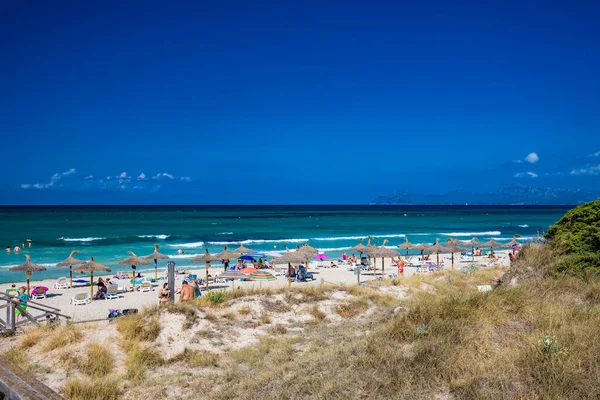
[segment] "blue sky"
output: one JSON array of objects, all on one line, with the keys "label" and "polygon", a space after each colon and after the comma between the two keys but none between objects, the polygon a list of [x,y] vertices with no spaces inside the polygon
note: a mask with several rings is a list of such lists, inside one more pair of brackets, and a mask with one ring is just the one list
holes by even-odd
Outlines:
[{"label": "blue sky", "polygon": [[591,189],[600,188],[600,56],[600,5],[595,2],[401,2],[110,2],[106,4],[76,1],[56,3],[4,2],[1,14],[0,112],[2,192],[0,204],[81,203],[366,203],[374,197],[397,190],[432,193],[456,189],[488,191],[512,184]]}]

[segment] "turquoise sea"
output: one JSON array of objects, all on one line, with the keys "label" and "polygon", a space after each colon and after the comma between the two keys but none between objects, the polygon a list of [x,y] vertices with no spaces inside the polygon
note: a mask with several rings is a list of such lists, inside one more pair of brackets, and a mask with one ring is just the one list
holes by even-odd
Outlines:
[{"label": "turquoise sea", "polygon": [[[523,241],[531,240],[544,232],[568,210],[571,206],[246,206],[89,206],[85,207],[0,207],[0,246],[14,246],[32,238],[33,246],[18,253],[0,252],[0,283],[23,281],[26,275],[21,272],[11,272],[7,268],[24,262],[23,255],[28,254],[34,263],[46,266],[48,271],[34,273],[33,279],[53,278],[68,275],[68,269],[55,268],[55,264],[67,258],[71,250],[79,249],[77,258],[87,260],[91,256],[111,268],[113,272],[129,270],[116,262],[127,257],[128,249],[140,256],[151,254],[154,244],[160,244],[160,252],[169,255],[178,267],[201,266],[190,262],[190,258],[202,253],[206,247],[212,253],[221,251],[225,245],[234,248],[240,242],[257,252],[284,251],[284,244],[292,248],[310,240],[310,244],[335,259],[357,243],[358,239],[371,235],[381,244],[385,238],[390,241],[388,246],[403,243],[405,235],[413,243],[443,241],[450,237],[466,239],[474,236],[482,240],[493,238],[500,241],[509,241],[514,234],[520,234]],[[154,269],[152,264],[138,269]],[[166,261],[160,261],[158,266],[166,266]],[[182,249],[185,254],[178,254],[178,249]]]}]

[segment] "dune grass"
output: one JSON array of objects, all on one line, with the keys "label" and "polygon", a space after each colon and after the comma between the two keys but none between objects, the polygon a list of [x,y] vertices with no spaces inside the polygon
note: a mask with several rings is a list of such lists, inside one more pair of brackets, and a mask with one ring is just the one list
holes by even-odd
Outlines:
[{"label": "dune grass", "polygon": [[86,346],[84,358],[79,363],[79,371],[92,377],[103,377],[111,373],[112,373],[115,364],[114,357],[110,350],[105,346],[100,345],[96,343],[93,343]]},{"label": "dune grass", "polygon": [[127,355],[125,362],[126,370],[126,378],[134,384],[138,384],[144,381],[148,368],[156,367],[164,364],[164,360],[157,350],[152,347],[140,344],[139,342],[132,342],[125,346]]},{"label": "dune grass", "polygon": [[116,400],[120,398],[121,392],[120,382],[118,378],[113,376],[90,379],[72,379],[67,382],[64,389],[65,396],[69,399],[74,400]]},{"label": "dune grass", "polygon": [[70,345],[80,342],[83,338],[83,334],[80,328],[72,324],[68,324],[51,329],[47,329],[48,335],[44,343],[43,350],[45,352],[49,352]]},{"label": "dune grass", "polygon": [[116,319],[117,323],[117,330],[125,340],[150,341],[154,341],[160,333],[161,328],[157,315],[146,315],[142,314],[135,314],[129,315]]},{"label": "dune grass", "polygon": [[369,307],[369,301],[365,298],[356,298],[345,302],[337,306],[336,311],[341,317],[346,318],[351,318],[359,315],[367,311]]},{"label": "dune grass", "polygon": [[217,365],[218,356],[214,353],[203,351],[191,350],[186,348],[183,352],[174,357],[169,360],[169,363],[174,362],[182,362],[191,367],[213,367]]}]

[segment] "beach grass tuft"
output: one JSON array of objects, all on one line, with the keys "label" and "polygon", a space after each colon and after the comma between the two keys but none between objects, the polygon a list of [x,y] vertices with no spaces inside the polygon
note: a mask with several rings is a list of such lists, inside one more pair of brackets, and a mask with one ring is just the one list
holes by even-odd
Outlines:
[{"label": "beach grass tuft", "polygon": [[117,329],[124,339],[128,340],[149,341],[154,341],[160,333],[161,327],[157,315],[145,316],[142,314],[132,314],[116,319],[117,323]]},{"label": "beach grass tuft", "polygon": [[369,307],[369,303],[367,299],[363,298],[356,298],[344,302],[336,307],[336,311],[341,317],[346,318],[351,318],[359,315],[367,311]]},{"label": "beach grass tuft", "polygon": [[48,330],[48,337],[45,342],[43,348],[43,352],[49,352],[66,346],[71,345],[78,343],[83,339],[83,335],[82,330],[78,327],[72,324],[66,324],[66,325]]},{"label": "beach grass tuft", "polygon": [[168,363],[175,362],[182,362],[191,367],[216,367],[217,365],[218,356],[214,353],[206,351],[191,350],[186,347],[183,352],[170,359]]},{"label": "beach grass tuft", "polygon": [[103,377],[113,372],[115,362],[113,355],[109,349],[105,346],[100,345],[96,343],[88,344],[85,350],[85,356],[79,364],[79,370],[84,373],[92,377]]},{"label": "beach grass tuft", "polygon": [[87,378],[73,379],[69,380],[65,385],[64,390],[65,395],[68,399],[75,400],[116,400],[120,398],[121,392],[120,379],[114,376],[107,376],[107,377],[91,379]]}]

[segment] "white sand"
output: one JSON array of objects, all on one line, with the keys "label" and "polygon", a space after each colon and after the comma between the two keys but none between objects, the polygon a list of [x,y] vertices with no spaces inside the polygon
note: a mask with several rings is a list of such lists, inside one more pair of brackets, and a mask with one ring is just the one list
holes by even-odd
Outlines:
[{"label": "white sand", "polygon": [[[107,318],[110,309],[120,309],[135,308],[139,309],[158,304],[158,291],[164,282],[160,280],[155,284],[150,292],[128,292],[113,300],[96,300],[87,305],[79,306],[74,306],[70,304],[71,299],[76,292],[90,292],[89,286],[78,286],[68,289],[54,289],[55,280],[31,281],[31,287],[38,285],[50,288],[47,299],[32,300],[32,302],[58,308],[62,314],[69,316],[75,321],[89,321]],[[308,271],[314,273],[316,280],[307,282],[292,282],[291,287],[324,284],[338,284],[353,285],[357,284],[357,278],[353,271],[349,271],[344,265],[336,268],[313,268]],[[276,280],[252,282],[234,281],[234,287],[250,288],[254,287],[271,288],[280,288],[289,284],[284,276],[278,276]],[[391,267],[391,259],[385,259],[385,278],[392,274],[397,274],[397,267]],[[440,260],[444,265],[444,269],[449,270],[451,266],[450,255],[440,253]],[[509,260],[506,252],[498,252],[498,265],[509,265]],[[231,290],[231,283],[210,285],[210,290]],[[372,270],[367,273],[361,273],[361,282],[376,279]],[[129,279],[125,280],[112,280],[122,287],[129,288],[131,285]],[[416,273],[416,267],[405,267],[405,277],[410,276]],[[470,260],[462,262],[455,260],[455,270],[469,264]],[[205,269],[190,270],[200,277],[205,277]],[[377,275],[381,277],[381,259],[377,259]],[[213,276],[221,272],[221,268],[211,268],[210,272]],[[1,294],[12,285],[3,283],[0,287]],[[180,286],[184,275],[179,275],[176,280],[176,286]],[[483,263],[483,257],[475,257],[476,263]],[[30,308],[31,315],[36,315],[41,313]],[[435,254],[430,259],[435,263]],[[16,286],[26,285],[23,281]],[[86,279],[78,275],[76,279]],[[153,272],[148,275],[153,276]]]}]

